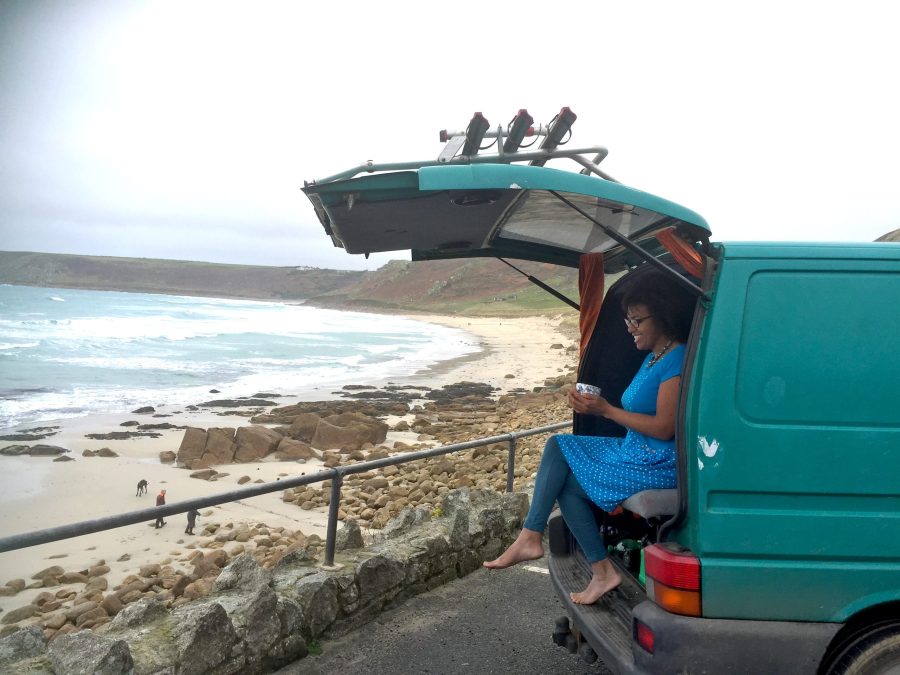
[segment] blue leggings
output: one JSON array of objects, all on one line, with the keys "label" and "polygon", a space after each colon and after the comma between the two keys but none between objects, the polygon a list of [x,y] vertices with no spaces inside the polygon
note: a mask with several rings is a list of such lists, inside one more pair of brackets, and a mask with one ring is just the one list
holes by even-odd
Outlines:
[{"label": "blue leggings", "polygon": [[558,502],[565,521],[584,553],[588,563],[599,562],[607,557],[606,548],[591,507],[592,502],[581,487],[569,466],[554,435],[546,441],[536,478],[531,505],[523,526],[526,529],[538,532],[543,532],[555,502]]}]

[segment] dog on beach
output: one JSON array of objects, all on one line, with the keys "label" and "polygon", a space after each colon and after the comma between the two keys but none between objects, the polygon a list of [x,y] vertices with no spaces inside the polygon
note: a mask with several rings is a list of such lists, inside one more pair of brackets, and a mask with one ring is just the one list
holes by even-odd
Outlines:
[{"label": "dog on beach", "polygon": [[137,484],[137,491],[136,496],[140,496],[147,493],[148,489],[148,481],[142,478]]}]

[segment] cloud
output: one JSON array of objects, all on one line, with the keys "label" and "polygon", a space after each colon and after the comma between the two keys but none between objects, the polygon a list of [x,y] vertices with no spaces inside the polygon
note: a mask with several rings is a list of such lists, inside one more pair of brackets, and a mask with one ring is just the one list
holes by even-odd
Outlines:
[{"label": "cloud", "polygon": [[[866,4],[849,9],[827,3],[757,3],[742,10],[720,2],[574,6],[545,31],[546,4],[520,3],[520,17],[504,19],[502,40],[491,22],[462,21],[461,16],[490,16],[483,4],[463,2],[453,8],[423,3],[178,2],[162,3],[33,0],[0,4],[0,234],[4,248],[254,263],[373,267],[386,255],[368,262],[333,248],[300,190],[303,181],[324,177],[371,159],[381,162],[434,158],[440,150],[438,129],[464,126],[475,110],[483,111],[494,125],[505,122],[522,106],[546,123],[563,104],[578,112],[574,143],[610,147],[604,169],[624,182],[682,203],[706,216],[718,239],[869,240],[900,225],[900,205],[896,199],[899,103],[892,85],[900,48],[880,7]],[[386,14],[403,14],[404,22],[385,21]]]}]

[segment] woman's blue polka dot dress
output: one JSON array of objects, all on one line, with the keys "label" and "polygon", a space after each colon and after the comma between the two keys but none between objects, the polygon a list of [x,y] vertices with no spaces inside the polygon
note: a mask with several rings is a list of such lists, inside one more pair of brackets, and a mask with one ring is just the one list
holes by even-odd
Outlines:
[{"label": "woman's blue polka dot dress", "polygon": [[[643,490],[672,488],[676,487],[675,448],[674,439],[664,441],[630,430],[624,438],[581,436],[562,434],[556,437],[571,469],[587,495],[606,512],[611,511],[625,499]],[[678,345],[651,367],[647,367],[653,353],[648,354],[640,369],[622,396],[623,407],[626,411],[655,415],[659,387],[661,383],[681,374],[684,355],[684,345]]]}]

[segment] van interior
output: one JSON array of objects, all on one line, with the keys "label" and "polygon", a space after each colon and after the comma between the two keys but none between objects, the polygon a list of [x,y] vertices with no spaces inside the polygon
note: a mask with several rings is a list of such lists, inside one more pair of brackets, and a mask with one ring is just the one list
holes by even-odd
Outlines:
[{"label": "van interior", "polygon": [[[649,264],[643,264],[620,277],[607,290],[588,341],[583,351],[578,369],[578,381],[600,387],[605,398],[621,408],[621,396],[639,369],[646,354],[635,349],[634,342],[624,326],[625,312],[621,306],[622,299],[630,285],[642,276],[656,271]],[[607,514],[596,508],[598,527],[603,528],[605,541],[612,555],[616,556],[624,568],[639,578],[642,548],[658,541],[661,528],[679,512],[678,489],[667,490],[648,490],[632,496],[615,512]],[[581,435],[625,437],[627,429],[605,418],[575,413],[573,417],[573,433]],[[672,285],[677,299],[676,316],[690,340],[690,331],[699,302],[695,294],[673,281]],[[665,262],[683,275],[685,271],[672,259]],[[585,295],[582,291],[582,305],[587,306]],[[682,377],[682,399],[686,380]],[[575,543],[570,541],[566,548],[570,549]],[[679,447],[679,454],[683,456],[684,448]],[[589,289],[595,293],[603,289]]]}]

